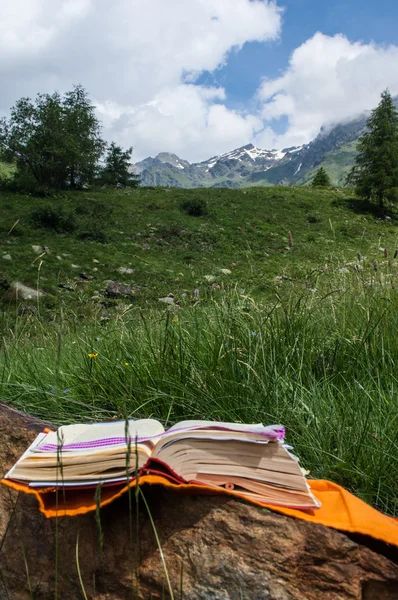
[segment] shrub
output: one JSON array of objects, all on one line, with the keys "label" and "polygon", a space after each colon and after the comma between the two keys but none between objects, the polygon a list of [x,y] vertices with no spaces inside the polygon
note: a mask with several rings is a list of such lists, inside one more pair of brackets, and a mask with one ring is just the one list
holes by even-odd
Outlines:
[{"label": "shrub", "polygon": [[190,199],[186,199],[181,202],[180,206],[188,215],[195,216],[201,216],[207,214],[207,204],[205,199],[201,198],[192,198]]},{"label": "shrub", "polygon": [[57,308],[59,304],[59,301],[57,297],[49,294],[42,297],[40,301],[41,306],[49,310],[53,310]]},{"label": "shrub", "polygon": [[22,192],[22,193],[38,197],[50,197],[54,194],[54,190],[48,186],[37,182],[29,172],[23,171],[16,171],[11,174],[4,176],[3,174],[0,178],[0,189],[12,192]]},{"label": "shrub", "polygon": [[40,228],[51,229],[59,233],[71,233],[75,231],[76,225],[75,219],[73,213],[69,212],[65,212],[60,206],[53,207],[52,205],[46,205],[34,209],[31,214],[31,219],[34,225]]},{"label": "shrub", "polygon": [[105,243],[109,240],[108,239],[105,233],[101,230],[95,228],[87,231],[83,231],[78,234],[78,238],[82,240],[86,240],[93,241],[101,243]]},{"label": "shrub", "polygon": [[77,237],[80,239],[93,241],[101,243],[106,243],[108,240],[107,232],[112,224],[111,216],[112,218],[113,208],[107,203],[93,199],[89,199],[76,207],[75,212],[78,216],[78,228],[79,232]]},{"label": "shrub", "polygon": [[307,222],[312,224],[321,222],[321,219],[315,215],[311,214],[307,215]]},{"label": "shrub", "polygon": [[172,224],[168,226],[161,226],[158,230],[160,236],[165,239],[171,239],[176,237],[180,237],[182,230],[180,226],[176,224]]},{"label": "shrub", "polygon": [[148,210],[156,211],[161,209],[161,206],[155,202],[150,202],[152,203],[149,203],[144,207]]}]

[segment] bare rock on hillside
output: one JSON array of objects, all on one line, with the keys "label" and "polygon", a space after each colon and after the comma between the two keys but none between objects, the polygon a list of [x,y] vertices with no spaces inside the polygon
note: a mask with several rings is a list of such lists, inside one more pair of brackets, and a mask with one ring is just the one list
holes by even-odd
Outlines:
[{"label": "bare rock on hillside", "polygon": [[51,253],[50,249],[46,246],[42,245],[32,245],[32,249],[34,253],[39,255],[42,254],[51,254]]},{"label": "bare rock on hillside", "polygon": [[216,279],[216,276],[212,275],[204,275],[204,279],[209,283],[213,283]]},{"label": "bare rock on hillside", "polygon": [[[280,515],[225,497],[185,497],[157,488],[144,487],[143,491],[149,505],[163,553],[174,597],[190,600],[396,600],[398,596],[398,550],[365,538],[353,538],[331,529]],[[0,600],[24,600],[33,597],[37,600],[53,600],[55,596],[55,539],[57,526],[59,561],[58,584],[58,598],[83,599],[76,564],[76,542],[79,534],[79,566],[87,597],[94,600],[122,600],[133,597],[139,600],[169,598],[166,575],[150,520],[141,500],[137,533],[135,513],[132,520],[134,530],[130,541],[128,497],[123,497],[101,511],[103,550],[101,555],[98,530],[94,515],[48,521],[39,512],[35,498],[22,494],[17,494],[0,485]],[[45,424],[0,405],[0,469],[7,471]],[[30,593],[26,568],[29,572]]]},{"label": "bare rock on hillside", "polygon": [[175,305],[175,302],[174,297],[170,296],[165,296],[167,297],[158,298],[158,301],[163,303],[166,304],[173,306]]},{"label": "bare rock on hillside", "polygon": [[67,291],[75,291],[76,285],[75,283],[63,282],[62,282],[58,284],[58,288],[63,289]]},{"label": "bare rock on hillside", "polygon": [[134,273],[134,269],[133,269],[129,267],[120,267],[116,270],[122,274],[124,274],[129,275]]},{"label": "bare rock on hillside", "polygon": [[12,283],[11,287],[19,298],[25,300],[36,299],[43,296],[44,292],[30,287],[25,285],[17,281]]},{"label": "bare rock on hillside", "polygon": [[86,280],[92,280],[95,278],[92,275],[88,274],[84,273],[86,272],[81,272],[79,275],[81,279]]},{"label": "bare rock on hillside", "polygon": [[118,282],[114,281],[109,281],[105,291],[105,295],[110,298],[133,298],[139,295],[139,290],[135,289],[128,285],[122,284]]}]

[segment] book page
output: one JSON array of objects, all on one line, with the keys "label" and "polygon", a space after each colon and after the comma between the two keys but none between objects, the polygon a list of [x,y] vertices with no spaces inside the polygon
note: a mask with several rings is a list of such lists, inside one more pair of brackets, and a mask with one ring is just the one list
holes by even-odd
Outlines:
[{"label": "book page", "polygon": [[178,423],[167,430],[166,435],[170,432],[182,432],[193,429],[206,430],[224,430],[238,432],[256,433],[272,439],[283,440],[285,433],[285,429],[283,425],[275,425],[265,426],[261,423],[257,424],[246,424],[223,422],[200,420],[186,420]]},{"label": "book page", "polygon": [[[48,433],[40,444],[35,450],[35,452],[53,452],[62,447],[62,452],[80,452],[92,451],[96,449],[114,447],[126,447],[126,421],[118,421],[116,422],[85,424],[81,424],[62,426],[55,432]],[[164,429],[161,423],[152,419],[142,419],[138,420],[128,420],[128,427],[127,442],[130,437],[131,448],[133,448],[136,438],[138,442],[145,441],[164,433]]]},{"label": "book page", "polygon": [[14,470],[19,464],[23,460],[31,454],[34,450],[43,440],[46,436],[46,434],[44,433],[40,433],[28,448],[18,460],[15,464],[4,477],[5,479],[10,478],[12,478],[12,474]]}]

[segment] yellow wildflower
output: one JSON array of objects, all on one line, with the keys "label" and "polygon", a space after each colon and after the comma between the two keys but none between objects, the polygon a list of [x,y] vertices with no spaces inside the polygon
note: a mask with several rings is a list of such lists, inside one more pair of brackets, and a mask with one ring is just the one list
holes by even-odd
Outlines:
[{"label": "yellow wildflower", "polygon": [[126,362],[123,364],[127,367],[130,365],[128,364],[130,363]]},{"label": "yellow wildflower", "polygon": [[98,357],[98,353],[89,353],[88,356],[91,359],[96,359]]},{"label": "yellow wildflower", "polygon": [[178,316],[175,316],[172,321],[174,323],[178,323]]}]

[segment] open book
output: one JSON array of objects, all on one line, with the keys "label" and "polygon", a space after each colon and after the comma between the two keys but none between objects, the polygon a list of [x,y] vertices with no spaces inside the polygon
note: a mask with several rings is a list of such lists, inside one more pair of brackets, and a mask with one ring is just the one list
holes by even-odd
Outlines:
[{"label": "open book", "polygon": [[204,421],[183,421],[165,431],[161,423],[152,419],[93,424],[81,424],[62,426],[55,432],[40,434],[4,478],[23,483],[35,488],[50,486],[79,489],[99,485],[111,485],[148,474],[161,475],[176,483],[195,483],[218,489],[223,488],[260,502],[282,506],[306,509],[319,507],[320,503],[311,492],[296,458],[284,443],[284,427],[279,425],[268,426]]}]

